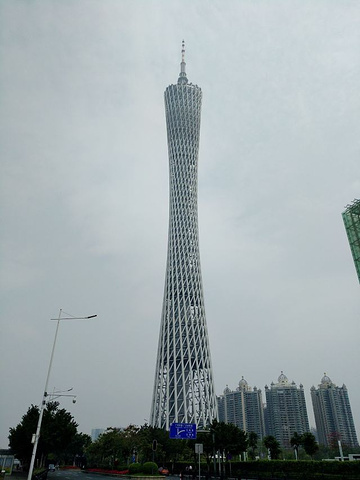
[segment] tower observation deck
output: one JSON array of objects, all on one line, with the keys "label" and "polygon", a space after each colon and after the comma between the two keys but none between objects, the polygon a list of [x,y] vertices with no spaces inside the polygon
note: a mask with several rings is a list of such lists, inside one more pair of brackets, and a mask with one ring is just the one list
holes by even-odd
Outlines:
[{"label": "tower observation deck", "polygon": [[155,427],[168,429],[173,422],[195,423],[199,428],[210,424],[213,419],[217,418],[217,411],[205,314],[203,290],[200,263],[198,223],[197,179],[202,93],[199,87],[188,82],[185,70],[185,50],[183,41],[181,69],[177,84],[168,86],[164,94],[165,100],[170,182],[168,249],[163,303],[150,422]]}]

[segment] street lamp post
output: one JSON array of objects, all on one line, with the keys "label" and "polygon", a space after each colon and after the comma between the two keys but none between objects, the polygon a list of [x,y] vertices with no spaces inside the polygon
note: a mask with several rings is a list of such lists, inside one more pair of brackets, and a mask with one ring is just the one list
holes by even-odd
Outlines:
[{"label": "street lamp post", "polygon": [[44,412],[46,404],[46,400],[48,395],[47,391],[50,374],[54,355],[55,348],[58,332],[60,321],[61,320],[89,319],[92,318],[97,317],[97,315],[93,315],[82,317],[61,317],[62,313],[62,309],[60,309],[58,318],[50,320],[57,320],[57,325],[53,345],[47,375],[45,385],[43,397],[41,405],[39,417],[36,432],[34,438],[34,444],[31,459],[28,475],[28,480],[31,480],[33,472],[38,443],[40,435],[41,425]]}]

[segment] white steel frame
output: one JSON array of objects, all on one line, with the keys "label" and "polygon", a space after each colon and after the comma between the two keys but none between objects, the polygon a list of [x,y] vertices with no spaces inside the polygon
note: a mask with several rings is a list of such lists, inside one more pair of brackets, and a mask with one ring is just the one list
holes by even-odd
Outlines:
[{"label": "white steel frame", "polygon": [[202,91],[198,86],[190,84],[185,76],[184,45],[180,76],[177,85],[170,85],[165,92],[165,102],[169,160],[170,187],[168,253],[163,305],[150,423],[154,427],[169,429],[172,422],[196,423],[198,428],[208,426],[217,416],[217,411],[205,314],[199,250],[197,189],[197,177]]}]

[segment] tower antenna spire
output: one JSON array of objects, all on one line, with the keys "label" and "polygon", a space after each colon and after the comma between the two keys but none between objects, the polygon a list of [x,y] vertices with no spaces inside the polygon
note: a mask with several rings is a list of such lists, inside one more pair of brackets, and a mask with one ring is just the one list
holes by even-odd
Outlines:
[{"label": "tower antenna spire", "polygon": [[188,80],[186,76],[186,72],[185,54],[185,41],[183,40],[182,42],[181,59],[182,60],[180,65],[181,67],[180,73],[178,81],[178,84],[184,84],[188,83]]}]

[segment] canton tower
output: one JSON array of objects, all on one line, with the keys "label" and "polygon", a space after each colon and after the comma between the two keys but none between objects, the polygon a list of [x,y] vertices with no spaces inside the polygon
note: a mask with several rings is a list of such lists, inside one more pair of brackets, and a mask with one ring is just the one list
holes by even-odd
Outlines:
[{"label": "canton tower", "polygon": [[168,143],[170,196],[169,201],[169,222],[167,263],[163,304],[156,367],[150,422],[152,426],[169,430],[171,423],[195,423],[198,428],[208,426],[217,416],[217,411],[205,314],[203,290],[200,264],[198,222],[197,179],[202,91],[199,87],[188,82],[185,69],[185,49],[183,41],[181,69],[177,84],[168,86],[164,94]]}]

